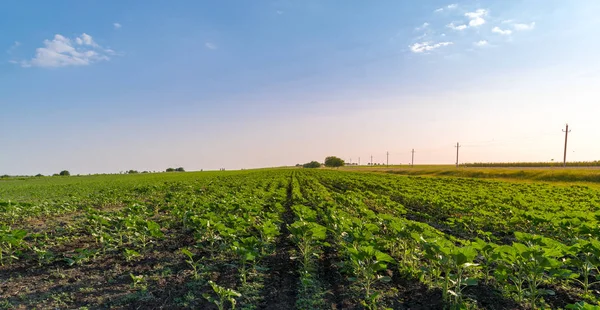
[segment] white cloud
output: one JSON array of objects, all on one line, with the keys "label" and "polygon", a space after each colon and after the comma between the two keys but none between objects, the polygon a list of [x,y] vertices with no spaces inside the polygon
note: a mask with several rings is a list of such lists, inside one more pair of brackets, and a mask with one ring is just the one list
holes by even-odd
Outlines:
[{"label": "white cloud", "polygon": [[484,9],[479,9],[474,12],[468,12],[464,15],[470,19],[469,24],[470,27],[476,27],[482,25],[486,22],[484,18],[482,18],[488,15],[488,11]]},{"label": "white cloud", "polygon": [[430,42],[423,42],[419,43],[416,43],[410,46],[409,45],[410,50],[414,53],[421,53],[434,50],[435,49],[453,44],[453,42],[441,42],[433,44]]},{"label": "white cloud", "polygon": [[508,35],[512,34],[512,31],[508,29],[504,30],[496,26],[492,30],[492,32],[497,33],[501,35]]},{"label": "white cloud", "polygon": [[57,33],[53,39],[44,41],[44,47],[36,48],[36,55],[29,61],[22,61],[20,62],[23,67],[32,67],[30,66],[47,67],[82,66],[91,64],[96,62],[109,60],[108,55],[114,55],[114,51],[100,47],[93,39],[90,35],[84,33],[80,36],[72,40]]},{"label": "white cloud", "polygon": [[478,17],[487,16],[488,12],[487,10],[483,9],[478,9],[474,12],[469,12],[465,13],[465,16],[471,19],[477,18]]},{"label": "white cloud", "polygon": [[514,29],[518,31],[523,31],[530,30],[534,29],[535,25],[535,22],[533,22],[529,24],[517,24],[513,25]]},{"label": "white cloud", "polygon": [[206,42],[205,45],[208,49],[214,50],[218,48],[217,47],[216,44],[210,42]]},{"label": "white cloud", "polygon": [[454,30],[458,30],[461,31],[466,29],[467,27],[467,26],[463,24],[461,25],[457,25],[459,26],[455,25],[453,22],[447,25],[445,26]]},{"label": "white cloud", "polygon": [[79,45],[85,45],[95,47],[99,47],[90,35],[83,33],[82,35],[76,38],[75,37],[75,42]]},{"label": "white cloud", "polygon": [[115,29],[119,29],[123,26],[119,23],[113,23],[114,30]]},{"label": "white cloud", "polygon": [[507,19],[509,20],[504,20],[500,23],[506,24],[508,23],[512,23],[515,21],[511,19]]},{"label": "white cloud", "polygon": [[469,21],[469,26],[474,27],[476,27],[484,24],[485,23],[485,19],[481,18],[482,17],[478,17]]},{"label": "white cloud", "polygon": [[437,8],[439,9],[434,10],[434,12],[438,13],[443,11],[445,9],[441,8]]},{"label": "white cloud", "polygon": [[486,40],[481,40],[477,42],[474,42],[474,45],[479,47],[483,47],[489,45],[488,41]]},{"label": "white cloud", "polygon": [[283,11],[279,10],[278,10],[275,12],[279,15],[283,14]]},{"label": "white cloud", "polygon": [[430,25],[428,22],[426,22],[421,25],[423,26],[417,27],[414,29],[417,31],[422,30],[426,28]]}]

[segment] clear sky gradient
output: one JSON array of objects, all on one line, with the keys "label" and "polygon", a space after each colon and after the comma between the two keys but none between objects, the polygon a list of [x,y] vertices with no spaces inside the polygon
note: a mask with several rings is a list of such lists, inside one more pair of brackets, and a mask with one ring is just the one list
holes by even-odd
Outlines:
[{"label": "clear sky gradient", "polygon": [[372,154],[375,162],[385,162],[385,152],[390,152],[390,163],[409,163],[411,148],[415,149],[415,164],[455,162],[455,142],[462,143],[460,162],[562,161],[565,122],[570,124],[568,160],[600,160],[600,41],[598,37],[600,1],[517,0],[497,1],[205,1],[9,1],[0,2],[0,174],[52,174],[66,168],[75,174],[137,170],[160,170],[182,166],[188,170],[231,169],[292,165],[335,155],[354,162],[368,163]]}]

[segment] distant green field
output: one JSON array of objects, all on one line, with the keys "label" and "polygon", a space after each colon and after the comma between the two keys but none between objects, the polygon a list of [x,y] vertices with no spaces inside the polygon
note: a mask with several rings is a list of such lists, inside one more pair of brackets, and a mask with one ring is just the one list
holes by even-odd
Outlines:
[{"label": "distant green field", "polygon": [[[465,163],[460,166],[467,167],[513,167],[517,168],[530,167],[538,167],[542,168],[547,167],[563,167],[563,162],[504,162],[506,163],[498,162],[493,162],[489,163]],[[582,161],[580,162],[566,162],[567,167],[600,167],[600,161]]]},{"label": "distant green field", "polygon": [[557,182],[577,182],[600,183],[600,169],[595,167],[553,167],[541,168],[537,167],[527,168],[485,168],[463,167],[456,168],[454,165],[415,165],[414,167],[406,166],[390,166],[389,167],[383,166],[374,166],[344,167],[339,169],[351,171],[368,171],[381,172],[405,175],[449,176],[454,177],[505,179]]}]

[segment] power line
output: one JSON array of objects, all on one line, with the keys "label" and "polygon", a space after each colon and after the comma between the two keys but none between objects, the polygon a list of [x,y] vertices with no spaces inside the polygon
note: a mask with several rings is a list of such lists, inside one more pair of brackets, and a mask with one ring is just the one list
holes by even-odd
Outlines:
[{"label": "power line", "polygon": [[566,161],[567,147],[567,143],[568,133],[571,131],[568,128],[568,124],[566,124],[566,129],[565,129],[561,131],[565,132],[565,136],[564,151],[563,167],[566,167]]}]

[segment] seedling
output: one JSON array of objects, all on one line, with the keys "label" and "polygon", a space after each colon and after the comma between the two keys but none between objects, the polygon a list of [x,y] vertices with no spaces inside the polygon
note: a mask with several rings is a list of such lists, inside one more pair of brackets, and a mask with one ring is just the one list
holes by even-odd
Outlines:
[{"label": "seedling", "polygon": [[199,274],[199,270],[203,267],[199,260],[194,260],[193,256],[194,256],[192,252],[191,252],[187,249],[184,248],[180,250],[182,254],[183,254],[188,258],[186,261],[193,271],[193,276],[195,280],[199,280],[200,278]]},{"label": "seedling", "polygon": [[133,288],[139,288],[143,291],[144,291],[148,288],[147,287],[146,281],[143,275],[135,275],[131,273],[130,272],[130,276],[132,280],[132,284]]},{"label": "seedling", "polygon": [[124,255],[127,262],[130,262],[141,256],[142,255],[138,252],[132,249],[125,249],[124,251]]},{"label": "seedling", "polygon": [[234,310],[236,305],[236,301],[235,297],[241,297],[241,294],[231,289],[225,288],[217,284],[212,281],[208,281],[214,292],[217,296],[217,298],[213,297],[211,294],[205,293],[202,296],[210,302],[215,304],[219,310],[224,310],[227,302],[231,305],[231,309]]},{"label": "seedling", "polygon": [[378,292],[373,291],[373,285],[377,282],[388,282],[392,279],[390,277],[381,275],[380,272],[387,270],[387,265],[394,262],[393,258],[386,254],[370,246],[359,246],[358,249],[352,247],[346,249],[350,255],[350,261],[354,276],[356,277],[349,279],[361,285],[364,292],[364,306],[370,309],[377,309],[377,300],[381,297]]}]

